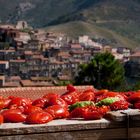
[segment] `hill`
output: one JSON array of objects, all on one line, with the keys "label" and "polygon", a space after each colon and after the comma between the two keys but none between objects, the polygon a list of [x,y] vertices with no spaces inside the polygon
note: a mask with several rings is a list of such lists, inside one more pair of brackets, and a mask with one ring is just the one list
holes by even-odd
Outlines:
[{"label": "hill", "polygon": [[81,34],[88,34],[92,36],[102,36],[106,39],[111,39],[111,43],[116,46],[139,47],[140,41],[140,0],[129,0],[125,1],[121,0],[61,0],[61,2],[58,0],[18,0],[0,0],[0,21],[3,22],[14,23],[18,20],[27,20],[29,24],[36,28],[47,28],[47,30],[54,30],[63,32],[72,36],[75,36]]}]

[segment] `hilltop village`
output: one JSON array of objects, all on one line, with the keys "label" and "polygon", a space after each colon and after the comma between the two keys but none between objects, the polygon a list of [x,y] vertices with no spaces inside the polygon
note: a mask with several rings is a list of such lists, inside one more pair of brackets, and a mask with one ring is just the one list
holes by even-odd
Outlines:
[{"label": "hilltop village", "polygon": [[[139,73],[140,69],[137,65],[140,65],[140,50],[135,53],[132,49],[122,47],[114,48],[110,45],[99,42],[93,39],[86,35],[80,36],[76,39],[72,39],[64,34],[59,33],[55,33],[49,32],[49,33],[42,29],[33,29],[24,21],[20,21],[15,25],[0,25],[0,87],[28,87],[40,86],[38,87],[47,86],[59,85],[72,81],[74,77],[77,73],[78,68],[80,64],[87,63],[98,53],[107,52],[105,51],[112,53],[116,59],[123,63],[129,62],[128,64],[130,69],[133,69],[129,74],[135,77],[140,76]],[[137,67],[136,71],[132,71]]]}]

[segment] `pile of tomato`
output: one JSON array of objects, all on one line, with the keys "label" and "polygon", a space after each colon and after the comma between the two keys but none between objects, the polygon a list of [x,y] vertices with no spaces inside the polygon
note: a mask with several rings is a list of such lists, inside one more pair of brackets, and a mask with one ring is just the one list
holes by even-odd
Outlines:
[{"label": "pile of tomato", "polygon": [[91,89],[86,89],[82,92],[78,92],[74,86],[68,84],[67,88],[67,92],[60,95],[56,93],[48,93],[42,97],[39,98],[35,100],[32,100],[27,98],[11,96],[6,98],[2,97],[0,97],[0,124],[9,122],[12,123],[17,123],[22,122],[28,124],[42,124],[47,123],[55,119],[60,119],[64,118],[71,119],[78,118],[82,118],[86,120],[95,120],[100,119],[105,116],[107,112],[112,111],[121,110],[125,110],[129,108],[133,108],[140,109],[140,91],[124,92],[114,92],[106,90],[98,90],[98,91],[93,88]]}]

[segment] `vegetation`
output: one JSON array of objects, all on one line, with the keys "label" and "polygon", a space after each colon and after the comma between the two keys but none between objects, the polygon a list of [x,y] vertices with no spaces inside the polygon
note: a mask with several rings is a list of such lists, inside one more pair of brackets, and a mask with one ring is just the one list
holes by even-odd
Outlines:
[{"label": "vegetation", "polygon": [[122,65],[120,64],[118,60],[115,60],[114,56],[111,54],[107,52],[105,53],[97,54],[88,64],[84,64],[80,65],[78,74],[75,78],[75,84],[91,84],[95,86],[95,87],[100,89],[104,88],[111,89],[116,89],[120,86],[121,86],[124,81],[124,69]]}]

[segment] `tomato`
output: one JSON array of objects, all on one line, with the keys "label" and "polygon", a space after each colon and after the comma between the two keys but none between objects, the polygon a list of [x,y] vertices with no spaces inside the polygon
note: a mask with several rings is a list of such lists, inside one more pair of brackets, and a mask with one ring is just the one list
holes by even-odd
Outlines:
[{"label": "tomato", "polygon": [[72,113],[71,111],[70,114],[69,118],[83,118],[83,115],[87,109],[86,107],[81,107],[79,108],[75,108],[73,111],[72,109]]},{"label": "tomato", "polygon": [[93,90],[88,90],[84,91],[81,95],[80,93],[79,100],[80,101],[89,101],[94,100],[95,95],[94,94]]},{"label": "tomato", "polygon": [[135,103],[134,104],[134,108],[136,109],[140,109],[140,101]]},{"label": "tomato", "polygon": [[24,112],[26,106],[19,106],[15,104],[12,105],[8,108],[11,109],[17,109],[21,111],[22,112]]},{"label": "tomato", "polygon": [[54,119],[53,118],[49,113],[42,111],[38,111],[40,112],[35,112],[28,115],[25,122],[29,124],[42,124],[50,122],[50,121]]},{"label": "tomato", "polygon": [[1,125],[4,121],[4,119],[2,115],[0,113],[0,123]]},{"label": "tomato", "polygon": [[26,118],[26,115],[22,114],[22,112],[18,109],[10,109],[8,110],[4,110],[1,114],[4,118],[4,122],[12,122],[13,123],[24,122]]},{"label": "tomato", "polygon": [[67,108],[63,107],[59,105],[54,105],[52,106],[51,106],[45,109],[45,111],[52,115],[54,119],[67,118],[69,116],[69,112],[68,112]]},{"label": "tomato", "polygon": [[128,109],[129,105],[129,103],[125,101],[124,101],[120,100],[122,101],[117,101],[111,104],[110,107],[112,111],[123,110],[124,110]]},{"label": "tomato", "polygon": [[32,103],[32,101],[31,100],[27,98],[17,97],[13,97],[10,103],[10,105],[14,105],[14,104],[18,106],[22,106],[31,105]]},{"label": "tomato", "polygon": [[51,99],[51,98],[60,97],[60,95],[55,93],[49,93],[43,96],[43,99],[44,97],[47,101]]},{"label": "tomato", "polygon": [[50,99],[46,104],[46,106],[59,105],[63,107],[68,107],[67,103],[61,98],[59,97],[54,97]]},{"label": "tomato", "polygon": [[136,102],[140,101],[140,92],[135,92],[135,93],[131,95],[128,99],[128,101],[133,103]]},{"label": "tomato", "polygon": [[108,106],[103,106],[98,108],[97,107],[97,111],[103,116],[107,114],[106,113],[110,111],[110,107]]},{"label": "tomato", "polygon": [[107,89],[103,89],[101,90],[100,90],[96,92],[95,93],[96,96],[102,95],[107,92],[109,91]]},{"label": "tomato", "polygon": [[71,105],[79,101],[79,93],[74,91],[75,92],[68,92],[62,95],[61,96],[62,99],[67,102],[68,105]]},{"label": "tomato", "polygon": [[24,110],[24,114],[29,115],[31,113],[39,111],[42,111],[42,108],[35,106],[29,105],[31,106],[26,106]]},{"label": "tomato", "polygon": [[10,99],[6,99],[2,98],[4,99],[0,99],[0,110],[8,107],[11,101]]},{"label": "tomato", "polygon": [[69,84],[67,86],[67,90],[70,92],[76,91],[75,87],[73,85]]},{"label": "tomato", "polygon": [[39,107],[44,108],[47,101],[48,100],[44,98],[41,98],[34,100],[32,103],[33,106],[35,106]]},{"label": "tomato", "polygon": [[91,110],[86,111],[83,115],[83,118],[86,120],[97,120],[102,118],[102,114],[101,114],[97,111],[92,110],[94,111]]}]

